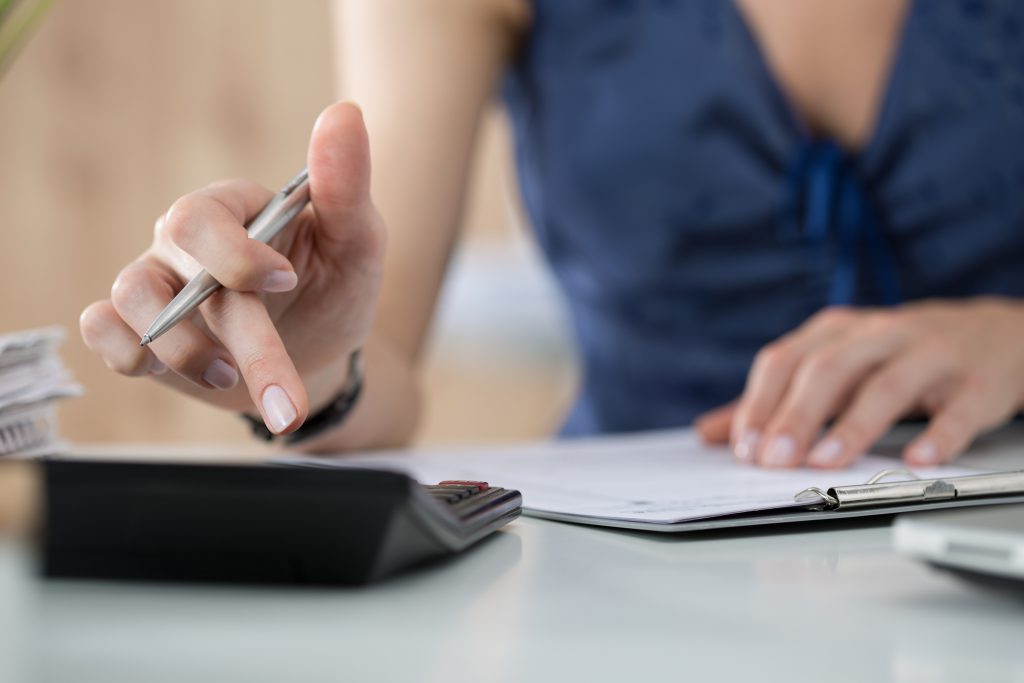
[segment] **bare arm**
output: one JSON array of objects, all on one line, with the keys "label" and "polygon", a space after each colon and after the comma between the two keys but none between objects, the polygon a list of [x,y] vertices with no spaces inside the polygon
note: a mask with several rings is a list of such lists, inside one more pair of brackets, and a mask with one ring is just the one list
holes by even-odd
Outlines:
[{"label": "bare arm", "polygon": [[515,0],[339,0],[336,13],[341,89],[344,97],[360,104],[365,114],[373,152],[373,191],[375,202],[387,222],[391,234],[377,330],[387,336],[407,358],[414,359],[419,355],[458,227],[469,166],[481,113],[495,91],[496,83],[516,47],[525,18],[525,4]]},{"label": "bare arm", "polygon": [[335,10],[339,85],[343,98],[359,103],[364,111],[373,155],[372,196],[389,229],[383,284],[375,324],[367,348],[367,391],[344,427],[309,445],[315,449],[334,450],[402,443],[411,436],[420,413],[420,394],[417,381],[418,363],[459,225],[470,163],[482,113],[514,49],[526,18],[525,5],[518,0],[337,0]]}]

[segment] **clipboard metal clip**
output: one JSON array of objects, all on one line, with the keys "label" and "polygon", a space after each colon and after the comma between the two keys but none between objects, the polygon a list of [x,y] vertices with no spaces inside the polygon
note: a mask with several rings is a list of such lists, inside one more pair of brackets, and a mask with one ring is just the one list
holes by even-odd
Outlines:
[{"label": "clipboard metal clip", "polygon": [[[999,496],[1024,496],[1024,471],[982,474],[940,479],[922,479],[912,472],[901,468],[880,471],[862,485],[838,486],[826,490],[816,487],[809,487],[794,496],[794,501],[815,510],[826,510],[873,507]],[[894,477],[900,478],[891,482]]]},{"label": "clipboard metal clip", "polygon": [[888,480],[920,480],[919,476],[911,470],[904,468],[890,468],[880,471],[867,480],[866,485],[876,484]]},{"label": "clipboard metal clip", "polygon": [[826,491],[818,487],[809,487],[794,495],[794,502],[807,505],[810,510],[823,510],[834,509],[839,506],[839,501]]},{"label": "clipboard metal clip", "polygon": [[[824,490],[818,487],[808,487],[794,496],[794,502],[807,504],[813,510],[828,510],[840,507],[840,500],[832,493],[834,489]],[[876,473],[865,482],[865,486],[872,485],[898,478],[902,480],[920,480],[919,476],[910,470],[903,468],[889,468]]]}]

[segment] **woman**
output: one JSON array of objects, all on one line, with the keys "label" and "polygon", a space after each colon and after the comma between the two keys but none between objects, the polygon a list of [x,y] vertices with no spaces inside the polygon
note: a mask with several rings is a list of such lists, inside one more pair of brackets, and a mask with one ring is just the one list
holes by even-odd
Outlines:
[{"label": "woman", "polygon": [[[910,465],[930,465],[951,460],[979,434],[1011,418],[1024,404],[1024,46],[1024,9],[1017,2],[856,0],[351,0],[340,4],[338,32],[345,93],[363,107],[372,140],[374,201],[370,199],[370,147],[359,108],[344,103],[327,108],[315,126],[308,151],[313,205],[272,249],[246,239],[240,227],[272,194],[250,182],[226,180],[180,198],[158,222],[153,246],[119,275],[109,300],[90,305],[80,321],[86,343],[117,371],[156,379],[223,408],[257,413],[275,435],[299,431],[304,449],[335,451],[405,443],[421,410],[417,374],[423,343],[451,249],[481,108],[501,85],[513,121],[522,191],[541,245],[567,296],[584,366],[584,386],[564,431],[579,434],[675,426],[696,420],[707,440],[730,443],[738,459],[770,467],[846,466],[903,416],[924,412],[930,424],[904,453]],[[202,266],[230,289],[204,303],[201,315],[140,350],[138,337],[182,284]],[[353,358],[362,348],[367,379],[356,401]],[[299,426],[312,414],[320,428],[310,436]]]}]

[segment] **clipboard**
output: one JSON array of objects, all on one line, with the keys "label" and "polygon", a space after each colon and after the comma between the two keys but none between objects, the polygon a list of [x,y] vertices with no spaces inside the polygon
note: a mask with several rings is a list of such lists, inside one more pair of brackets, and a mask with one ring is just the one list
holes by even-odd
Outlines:
[{"label": "clipboard", "polygon": [[[398,469],[422,481],[453,477],[496,482],[523,492],[523,516],[599,526],[671,533],[883,515],[930,509],[1024,502],[1024,471],[993,472],[953,464],[919,471],[919,475],[894,465],[891,458],[867,455],[843,470],[781,469],[772,470],[737,464],[727,449],[706,446],[692,430],[684,429],[491,447],[410,451],[316,459],[321,466],[355,466]],[[281,458],[287,464],[303,464],[308,458]]]},{"label": "clipboard", "polygon": [[[881,471],[862,485],[832,487],[826,490],[811,486],[793,497],[796,503],[807,502],[813,510],[844,510],[870,508],[880,508],[893,505],[922,505],[932,503],[961,501],[974,502],[990,498],[1017,497],[1024,498],[1024,471],[1002,472],[932,479],[925,479],[904,468],[894,468]],[[884,481],[895,477],[903,477],[896,481]]]},{"label": "clipboard", "polygon": [[872,516],[891,515],[929,510],[1017,503],[1024,503],[1024,470],[929,479],[902,468],[891,468],[880,471],[862,484],[831,487],[827,489],[809,487],[794,495],[792,508],[752,511],[671,523],[644,522],[535,510],[524,508],[524,515],[557,521],[618,528],[672,533],[713,530],[802,522],[810,522]]}]

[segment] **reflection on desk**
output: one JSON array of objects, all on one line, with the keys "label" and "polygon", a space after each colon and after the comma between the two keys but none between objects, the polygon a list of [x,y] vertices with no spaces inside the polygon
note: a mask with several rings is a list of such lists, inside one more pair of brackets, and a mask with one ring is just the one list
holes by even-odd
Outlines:
[{"label": "reflection on desk", "polygon": [[35,594],[37,585],[32,577],[33,569],[29,552],[23,547],[10,542],[0,542],[0,681],[18,683],[30,680],[31,654],[37,629],[37,605]]},{"label": "reflection on desk", "polygon": [[[483,544],[451,562],[367,588],[341,590],[159,585],[23,580],[23,589],[38,588],[38,625],[32,657],[38,680],[116,683],[122,681],[503,681],[643,681],[648,680],[945,682],[1024,681],[1024,602],[982,591],[892,552],[889,526],[882,521],[818,524],[672,536],[591,528],[523,518]],[[988,440],[963,463],[993,467],[1019,465],[1020,440]]]},{"label": "reflection on desk", "polygon": [[303,590],[68,582],[26,583],[41,586],[35,663],[40,681],[246,681],[321,680],[457,681],[634,680],[683,676],[688,680],[815,680],[825,670],[829,681],[952,681],[1019,680],[1024,674],[1024,606],[981,592],[890,552],[887,527],[859,526],[752,535],[724,531],[669,541],[634,532],[616,532],[524,519],[460,559],[366,589]]}]

